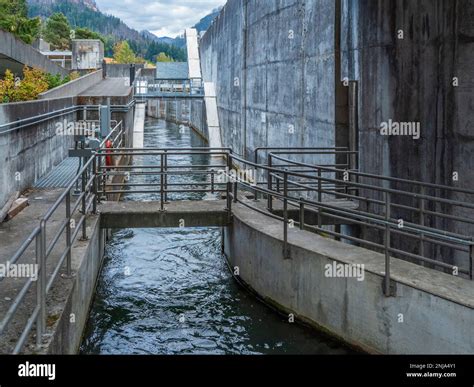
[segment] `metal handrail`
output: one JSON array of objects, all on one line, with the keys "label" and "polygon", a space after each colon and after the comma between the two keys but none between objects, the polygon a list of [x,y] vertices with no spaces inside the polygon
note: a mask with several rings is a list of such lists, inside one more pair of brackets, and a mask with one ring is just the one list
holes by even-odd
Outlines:
[{"label": "metal handrail", "polygon": [[[96,213],[101,197],[114,194],[153,193],[160,195],[160,209],[164,212],[170,193],[221,193],[226,195],[226,205],[230,222],[232,215],[232,203],[239,203],[267,216],[283,221],[284,258],[291,259],[289,240],[289,208],[294,207],[299,209],[300,219],[296,224],[302,229],[325,234],[358,243],[367,247],[385,252],[385,274],[384,291],[387,296],[391,295],[390,283],[391,253],[445,269],[454,267],[449,264],[391,246],[390,239],[391,234],[398,234],[469,253],[469,268],[459,268],[459,273],[466,274],[472,279],[473,273],[474,242],[472,237],[442,230],[422,224],[406,222],[403,229],[399,229],[397,219],[391,216],[390,208],[397,205],[390,198],[396,195],[410,195],[423,201],[443,199],[429,195],[409,192],[323,176],[323,173],[338,173],[347,171],[336,168],[297,162],[279,156],[286,151],[269,152],[269,165],[261,164],[247,160],[234,154],[231,148],[123,148],[124,127],[120,121],[102,142],[99,150],[89,159],[51,207],[42,218],[39,226],[35,228],[9,262],[18,262],[34,241],[36,245],[35,259],[39,267],[36,302],[13,352],[18,354],[24,346],[35,323],[39,346],[46,326],[46,297],[65,262],[67,275],[71,274],[71,254],[72,244],[81,233],[82,238],[87,238],[87,212]],[[377,204],[385,205],[384,215],[359,209],[342,208],[322,200],[322,193],[337,195],[344,194],[338,191],[345,187],[352,189],[369,189],[380,190],[385,198]],[[384,232],[383,244],[330,230],[323,229],[322,216],[349,223],[358,224]],[[244,200],[239,195],[239,187],[242,192],[253,192],[265,195],[270,204],[275,200],[283,201],[283,212],[281,216],[253,205],[251,200]],[[33,286],[30,280],[25,283],[0,323],[0,336],[5,331]],[[150,156],[160,160],[156,165],[106,165],[104,158],[110,155],[116,157]],[[170,162],[177,155],[222,156],[223,164],[190,165],[174,164]],[[240,166],[249,167],[253,170],[267,175],[267,181],[249,181],[235,178],[229,171]],[[47,223],[65,202],[66,215],[48,245],[46,241]],[[62,250],[48,279],[46,271],[46,261],[66,231],[66,248]],[[159,179],[149,182],[120,182],[108,181],[109,177],[126,175],[154,176]],[[289,151],[293,154],[356,154],[343,149],[314,148],[313,150]],[[191,175],[202,176],[202,181],[181,182],[169,181],[171,176],[186,176]],[[309,224],[303,219],[306,210],[316,211],[318,220],[317,225]],[[294,192],[317,192],[318,200],[294,196]],[[71,192],[80,181],[81,193],[75,203],[71,203]],[[307,171],[291,171],[292,166],[317,171],[318,175],[309,175]],[[353,176],[370,177],[378,176],[350,171]],[[75,230],[71,230],[70,221],[78,217]],[[272,159],[285,162],[285,166],[273,165]],[[108,140],[114,141],[114,148],[104,148]],[[227,176],[226,181],[216,180],[217,175]],[[465,205],[470,203],[450,201],[452,203]],[[354,194],[353,199],[366,199]],[[446,187],[436,185],[440,190]]]},{"label": "metal handrail", "polygon": [[[8,262],[11,264],[16,262],[21,258],[33,241],[36,241],[35,262],[37,266],[38,276],[36,283],[36,301],[35,306],[27,321],[15,346],[13,353],[18,354],[23,348],[35,323],[36,325],[36,335],[37,345],[41,345],[42,337],[46,327],[46,297],[54,283],[65,261],[66,263],[66,276],[71,276],[72,272],[71,251],[73,243],[81,231],[83,240],[87,238],[87,226],[86,221],[87,213],[92,205],[94,214],[97,208],[92,202],[96,197],[96,157],[91,157],[80,170],[66,188],[40,220],[40,225],[33,230],[19,249]],[[33,281],[30,277],[12,302],[6,314],[0,323],[0,336],[5,332],[17,312],[19,307],[24,301],[33,285]],[[48,245],[46,239],[47,223],[65,201],[65,219],[61,222],[58,230]],[[66,231],[66,247],[55,264],[50,279],[47,278],[46,265],[49,257]],[[82,188],[81,193],[75,205],[71,207],[71,192],[80,180]],[[80,205],[82,214],[76,224],[74,233],[71,233],[72,221]],[[91,198],[87,199],[90,193]]]},{"label": "metal handrail", "polygon": [[[35,125],[52,120],[56,118],[82,111],[96,111],[99,109],[99,105],[73,105],[66,108],[60,109],[54,111],[25,118],[10,122],[0,125],[0,135],[6,134],[23,128]],[[136,104],[134,99],[126,105],[111,105],[111,112],[118,112],[127,111]]]},{"label": "metal handrail", "polygon": [[[275,197],[284,202],[284,213],[287,212],[287,206],[291,200],[298,206],[303,206],[309,202],[302,198],[296,199],[288,194],[288,185],[293,184],[288,178],[288,176],[317,179],[322,182],[321,176],[316,177],[298,173],[294,173],[288,170],[283,170],[277,167],[269,165],[259,165],[234,155],[232,158],[240,163],[249,165],[255,168],[260,168],[267,171],[268,176],[276,174],[283,175],[284,185],[286,193],[282,195],[281,193],[275,194],[272,183],[267,189],[250,185],[244,182],[237,182],[237,184],[244,185],[247,190],[252,191],[258,190],[271,198]],[[454,268],[454,266],[409,253],[394,249],[387,245],[380,245],[360,238],[348,237],[343,234],[322,229],[319,220],[317,230],[337,237],[343,239],[353,240],[366,245],[381,247],[385,250],[386,260],[386,286],[385,291],[388,296],[390,293],[389,285],[390,281],[390,258],[389,253],[394,252],[399,254],[404,253],[411,258],[417,258],[420,260],[441,266]],[[473,247],[474,243],[473,238],[458,234],[443,231],[436,232],[431,236],[468,246],[468,250],[461,250],[469,252],[469,269],[464,269],[458,271],[462,273],[468,274],[471,280],[473,276],[473,260],[474,256]],[[366,217],[365,221],[385,226],[385,240],[390,240],[390,231],[396,227],[398,232],[398,223],[396,219],[392,220],[390,217],[390,211],[385,211],[387,219],[381,221],[380,216],[369,213],[365,213],[369,218]],[[334,207],[324,204],[320,198],[317,202],[310,203],[325,211],[324,215],[335,218],[334,211],[341,213],[346,220],[354,220],[354,214],[351,210]],[[410,230],[420,236],[424,242],[434,242],[426,239],[425,234],[431,233],[433,229],[429,229],[422,225],[413,224],[409,224]],[[403,191],[391,190],[387,189],[385,193],[387,209],[390,205],[390,195],[393,193],[407,193]],[[353,185],[353,182],[347,182],[336,179],[330,179],[341,183]],[[284,228],[288,227],[288,223],[284,221]],[[314,191],[314,187],[308,187],[308,190]],[[331,172],[335,172],[334,168],[330,169]],[[285,159],[284,161],[287,162],[292,160]],[[319,167],[312,165],[313,169]],[[302,228],[308,228],[305,224]],[[285,247],[287,244],[287,240],[285,240]],[[233,200],[241,201],[237,198]],[[320,211],[317,216],[320,217]],[[286,231],[283,235],[287,235]],[[253,205],[252,208],[256,209]],[[283,221],[285,216],[282,217]]]}]

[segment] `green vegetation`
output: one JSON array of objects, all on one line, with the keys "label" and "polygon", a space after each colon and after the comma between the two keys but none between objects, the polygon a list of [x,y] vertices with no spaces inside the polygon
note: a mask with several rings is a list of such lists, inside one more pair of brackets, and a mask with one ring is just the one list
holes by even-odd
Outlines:
[{"label": "green vegetation", "polygon": [[6,70],[4,78],[0,80],[0,103],[5,103],[27,101],[38,99],[38,95],[51,89],[62,85],[78,77],[78,73],[71,73],[70,75],[63,78],[59,75],[51,75],[39,69],[32,69],[26,66],[23,68],[23,79],[15,78],[14,74],[9,70]]},{"label": "green vegetation", "polygon": [[27,7],[26,0],[0,0],[0,28],[13,34],[18,37],[26,43],[30,44],[38,37],[40,32],[41,22],[39,18],[29,19],[27,13]]},{"label": "green vegetation", "polygon": [[71,27],[66,17],[61,13],[55,13],[48,19],[44,28],[43,33],[43,37],[46,41],[50,43],[53,49],[66,50],[70,48],[71,32]]},{"label": "green vegetation", "polygon": [[77,28],[74,30],[73,37],[75,39],[89,39],[102,40],[103,43],[106,44],[106,39],[98,33],[94,32],[87,28]]},{"label": "green vegetation", "polygon": [[[172,45],[167,44],[153,41],[149,45],[145,54],[145,59],[155,62],[160,61],[158,57],[162,54],[169,58],[173,61],[182,62],[187,60],[187,56],[185,50]],[[163,56],[160,57],[163,58]]]},{"label": "green vegetation", "polygon": [[131,29],[118,18],[110,15],[106,15],[81,4],[67,0],[63,0],[52,3],[34,3],[29,6],[29,16],[39,16],[45,19],[56,13],[61,13],[65,15],[69,22],[72,28],[76,30],[76,37],[79,38],[78,33],[79,29],[86,29],[98,34],[104,43],[105,55],[111,57],[114,53],[114,48],[117,43],[126,40],[129,46],[136,56],[140,57],[152,62],[156,62],[156,57],[162,52],[175,61],[186,61],[186,51],[181,48],[154,40],[141,34],[137,31]]},{"label": "green vegetation", "polygon": [[137,57],[126,41],[123,41],[116,44],[114,48],[114,55],[113,57],[116,63],[122,64],[133,63],[144,63],[144,59]]},{"label": "green vegetation", "polygon": [[156,61],[157,62],[174,62],[174,60],[168,56],[163,52],[162,52],[157,56]]}]

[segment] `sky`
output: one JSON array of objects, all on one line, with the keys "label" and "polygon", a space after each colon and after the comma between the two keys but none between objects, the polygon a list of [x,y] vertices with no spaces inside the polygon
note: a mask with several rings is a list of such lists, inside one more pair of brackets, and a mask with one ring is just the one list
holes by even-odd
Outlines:
[{"label": "sky", "polygon": [[96,0],[97,5],[102,12],[118,17],[124,21],[127,25],[139,31],[144,30],[148,30],[158,36],[164,36],[175,37],[183,33],[185,28],[191,27],[197,23],[200,19],[208,14],[214,9],[225,4],[227,0],[119,0]]}]

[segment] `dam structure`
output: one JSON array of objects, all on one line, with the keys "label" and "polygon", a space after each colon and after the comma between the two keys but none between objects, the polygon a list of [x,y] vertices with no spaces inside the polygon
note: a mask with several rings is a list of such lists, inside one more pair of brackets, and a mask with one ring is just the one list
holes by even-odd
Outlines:
[{"label": "dam structure", "polygon": [[53,90],[36,101],[0,105],[0,156],[3,162],[0,184],[0,353],[22,354],[246,354],[277,353],[474,354],[474,212],[472,103],[474,96],[472,1],[422,1],[418,2],[327,0],[229,0],[204,35],[186,29],[188,62],[160,63],[153,70],[136,64],[108,65],[83,76],[79,82]]}]

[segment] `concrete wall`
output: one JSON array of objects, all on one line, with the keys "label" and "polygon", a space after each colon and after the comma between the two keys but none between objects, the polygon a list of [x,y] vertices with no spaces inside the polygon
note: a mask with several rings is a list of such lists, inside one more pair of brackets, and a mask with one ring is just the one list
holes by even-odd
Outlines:
[{"label": "concrete wall", "polygon": [[51,99],[68,97],[72,97],[76,96],[80,94],[84,91],[98,83],[103,79],[103,74],[101,69],[92,73],[83,76],[79,78],[68,83],[43,93],[39,95],[39,99]]},{"label": "concrete wall", "polygon": [[[30,187],[41,177],[59,163],[67,156],[69,148],[73,145],[73,136],[56,136],[56,124],[59,120],[51,120],[27,127],[6,132],[0,132],[0,209],[6,203],[11,194],[17,191],[22,191]],[[4,104],[0,104],[0,123],[6,123],[58,110],[75,105],[74,97],[61,99]],[[71,121],[76,121],[76,114],[72,113],[61,118]]]},{"label": "concrete wall", "polygon": [[[474,132],[472,126],[474,119],[474,68],[471,61],[474,57],[474,2],[466,0],[445,0],[437,1],[427,0],[399,2],[395,0],[373,1],[358,1],[344,0],[342,7],[342,77],[358,81],[359,93],[359,108],[358,115],[360,159],[360,166],[362,171],[472,189],[474,178]],[[421,122],[421,138],[417,140],[406,136],[380,136],[380,124],[389,120],[400,122]],[[431,225],[462,233],[474,234],[474,227],[430,219]],[[454,252],[445,252],[437,257],[449,263],[466,265],[465,256],[463,262],[458,261]],[[474,218],[474,210],[460,209],[453,214]],[[454,182],[452,178],[453,172],[459,172],[459,182]],[[457,199],[472,201],[472,197],[461,195]],[[459,87],[453,86],[453,77],[458,77]],[[418,206],[417,201],[407,201],[403,203]],[[403,39],[399,39],[398,31],[403,31]]]},{"label": "concrete wall", "polygon": [[[347,146],[349,137],[348,87],[342,87],[342,80],[356,81],[358,88],[358,105],[353,123],[358,130],[358,145],[360,152],[360,169],[365,172],[473,189],[474,175],[474,139],[471,124],[474,120],[474,67],[471,62],[474,55],[474,4],[467,0],[374,1],[328,0],[250,0],[246,1],[230,0],[200,42],[201,60],[204,80],[215,82],[223,143],[249,158],[254,148],[261,146]],[[421,122],[421,138],[416,140],[406,136],[380,136],[380,124],[391,119],[397,122]],[[467,268],[466,254],[427,245],[424,255]],[[474,236],[474,227],[450,220],[430,217],[426,223],[431,226]],[[420,252],[419,243],[403,237],[393,236],[393,244],[416,254]],[[442,211],[474,219],[474,210],[446,208]],[[394,210],[393,215],[407,221],[420,222],[415,214]],[[420,207],[419,199],[394,199],[394,203]],[[453,195],[450,197],[472,202],[472,195]],[[371,192],[361,192],[372,198],[381,200],[382,196]],[[392,188],[407,190],[415,188],[392,184]],[[453,171],[459,173],[459,182],[452,182]],[[365,237],[381,240],[375,231]],[[317,160],[306,158],[306,162],[321,161],[331,163],[331,159]],[[441,209],[430,203],[426,207],[432,211]],[[397,36],[401,29],[404,35],[402,40]],[[454,77],[459,85],[453,86]],[[432,191],[426,193],[441,195]]]},{"label": "concrete wall", "polygon": [[25,43],[11,34],[0,29],[0,68],[4,68],[1,62],[6,62],[6,68],[12,67],[10,62],[17,62],[32,67],[38,68],[46,72],[53,74],[60,74],[63,76],[69,75],[69,70],[63,68],[53,62],[31,46]]},{"label": "concrete wall", "polygon": [[209,139],[206,117],[206,111],[204,101],[201,99],[175,99],[171,100],[153,99],[149,99],[147,102],[147,116],[155,118],[160,118],[175,123],[188,125],[207,140]]},{"label": "concrete wall", "polygon": [[[100,273],[105,249],[107,231],[100,229],[99,217],[91,217],[87,218],[90,225],[89,240],[76,242],[72,249],[73,269],[76,274],[72,280],[68,280],[67,285],[63,283],[56,284],[52,289],[51,301],[49,305],[54,304],[56,309],[60,311],[58,320],[53,327],[49,327],[50,338],[44,349],[47,354],[78,354],[83,334],[89,315],[90,305],[94,296],[97,279]],[[63,301],[61,305],[57,305],[59,300]]]},{"label": "concrete wall", "polygon": [[77,70],[88,70],[101,68],[104,57],[104,45],[101,40],[73,39],[72,42],[72,69]]},{"label": "concrete wall", "polygon": [[[130,76],[130,64],[106,64],[104,70],[105,68],[105,76],[109,78],[129,78]],[[136,72],[140,71],[139,70],[144,68],[144,64],[135,64]]]},{"label": "concrete wall", "polygon": [[[289,229],[291,259],[283,259],[282,223],[239,205],[233,207],[234,218],[232,226],[225,229],[225,254],[234,273],[238,267],[237,279],[249,286],[267,302],[285,312],[294,314],[297,318],[368,352],[390,354],[474,354],[474,337],[471,330],[474,325],[474,285],[472,281],[458,278],[403,261],[392,259],[392,278],[397,294],[392,297],[385,297],[382,290],[384,264],[383,255],[371,251],[337,242],[305,231]],[[362,281],[348,277],[326,277],[327,264],[365,264],[365,274]]]},{"label": "concrete wall", "polygon": [[211,81],[216,85],[218,109],[223,145],[232,147],[235,152],[249,157],[256,147],[267,146],[283,146],[287,147],[304,146],[335,146],[334,35],[335,6],[333,1],[319,0],[251,0],[247,1],[229,0],[211,27],[200,41],[201,62],[204,81]]}]

